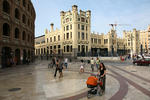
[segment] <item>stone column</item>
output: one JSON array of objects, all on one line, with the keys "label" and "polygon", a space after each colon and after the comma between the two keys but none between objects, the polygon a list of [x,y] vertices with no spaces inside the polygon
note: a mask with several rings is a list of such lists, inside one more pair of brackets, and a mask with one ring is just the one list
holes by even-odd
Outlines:
[{"label": "stone column", "polygon": [[0,68],[2,68],[1,62],[2,58],[1,60],[2,54],[2,46],[0,44]]}]

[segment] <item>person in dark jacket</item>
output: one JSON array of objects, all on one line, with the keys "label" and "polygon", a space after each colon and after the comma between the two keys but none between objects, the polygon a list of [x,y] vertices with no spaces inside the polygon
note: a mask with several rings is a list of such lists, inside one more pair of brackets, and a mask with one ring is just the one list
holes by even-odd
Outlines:
[{"label": "person in dark jacket", "polygon": [[103,85],[102,87],[103,93],[105,91],[105,87],[106,79],[106,68],[104,64],[102,63],[100,63],[100,66],[98,72],[99,77],[102,78]]},{"label": "person in dark jacket", "polygon": [[59,72],[59,64],[60,62],[58,58],[56,61],[56,67],[54,76],[55,78],[58,70]]}]

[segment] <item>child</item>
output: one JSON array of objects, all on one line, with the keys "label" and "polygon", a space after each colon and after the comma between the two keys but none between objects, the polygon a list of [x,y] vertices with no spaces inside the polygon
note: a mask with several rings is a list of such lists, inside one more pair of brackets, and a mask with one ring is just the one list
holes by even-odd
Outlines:
[{"label": "child", "polygon": [[82,64],[80,67],[80,73],[83,73],[84,72],[84,68]]}]

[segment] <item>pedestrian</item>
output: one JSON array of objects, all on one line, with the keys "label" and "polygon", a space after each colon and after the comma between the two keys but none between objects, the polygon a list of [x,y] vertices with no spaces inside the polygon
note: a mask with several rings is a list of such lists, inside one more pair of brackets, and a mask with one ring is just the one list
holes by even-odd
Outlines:
[{"label": "pedestrian", "polygon": [[102,88],[103,92],[105,92],[105,88],[106,78],[106,68],[104,64],[102,63],[100,63],[99,70],[98,69],[99,81],[101,77],[103,83]]},{"label": "pedestrian", "polygon": [[84,65],[85,65],[83,61],[81,61],[81,64],[79,73],[83,73],[84,71]]},{"label": "pedestrian", "polygon": [[56,65],[56,58],[53,58],[52,61],[52,69],[54,65],[55,67]]},{"label": "pedestrian", "polygon": [[68,58],[65,58],[64,64],[67,70],[68,64]]},{"label": "pedestrian", "polygon": [[59,74],[60,74],[59,78],[63,77],[63,71],[62,73],[63,67],[63,62],[60,61],[59,66]]},{"label": "pedestrian", "polygon": [[16,55],[13,59],[14,65],[15,67],[17,63],[17,58]]},{"label": "pedestrian", "polygon": [[96,65],[97,71],[99,69],[100,61],[98,57],[97,57],[96,61]]},{"label": "pedestrian", "polygon": [[21,61],[21,64],[23,64],[23,56],[20,57]]},{"label": "pedestrian", "polygon": [[56,67],[54,77],[56,77],[57,73],[58,70],[59,72],[59,59],[57,59],[56,62]]},{"label": "pedestrian", "polygon": [[95,62],[93,58],[92,58],[90,62],[91,62],[91,67],[93,73],[94,70],[94,66]]}]

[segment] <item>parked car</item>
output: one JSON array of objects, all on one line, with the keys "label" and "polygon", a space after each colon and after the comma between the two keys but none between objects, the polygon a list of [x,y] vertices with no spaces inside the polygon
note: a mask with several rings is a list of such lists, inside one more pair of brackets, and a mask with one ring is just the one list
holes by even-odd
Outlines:
[{"label": "parked car", "polygon": [[149,66],[150,62],[150,58],[145,58],[141,59],[138,59],[133,61],[133,64],[142,65]]}]

